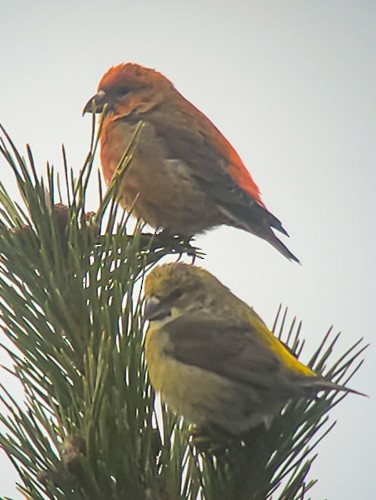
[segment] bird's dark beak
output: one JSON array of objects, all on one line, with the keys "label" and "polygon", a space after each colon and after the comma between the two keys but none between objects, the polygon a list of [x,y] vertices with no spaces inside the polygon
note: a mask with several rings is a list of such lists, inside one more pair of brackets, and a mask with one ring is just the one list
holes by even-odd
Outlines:
[{"label": "bird's dark beak", "polygon": [[144,311],[144,315],[145,319],[150,320],[148,321],[160,320],[167,317],[171,315],[171,310],[167,307],[158,299],[154,297],[152,297],[146,301]]},{"label": "bird's dark beak", "polygon": [[109,105],[108,98],[107,94],[102,90],[101,90],[89,100],[85,106],[83,110],[83,115],[85,115],[85,113],[100,113],[103,111],[105,104]]}]

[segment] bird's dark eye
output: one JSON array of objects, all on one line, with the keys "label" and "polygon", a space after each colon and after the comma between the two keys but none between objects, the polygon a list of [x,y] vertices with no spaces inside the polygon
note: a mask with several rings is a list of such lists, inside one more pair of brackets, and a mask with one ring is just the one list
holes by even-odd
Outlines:
[{"label": "bird's dark eye", "polygon": [[117,90],[117,94],[119,97],[123,97],[129,93],[129,90],[128,89],[123,87],[124,88],[121,88]]},{"label": "bird's dark eye", "polygon": [[183,295],[184,291],[184,290],[179,288],[175,290],[174,290],[171,295],[171,299],[176,300],[180,298]]}]

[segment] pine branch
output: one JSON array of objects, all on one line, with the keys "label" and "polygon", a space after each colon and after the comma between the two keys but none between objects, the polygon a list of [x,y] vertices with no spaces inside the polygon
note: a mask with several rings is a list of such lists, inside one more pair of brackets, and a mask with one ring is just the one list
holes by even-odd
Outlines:
[{"label": "pine branch", "polygon": [[[49,168],[46,188],[44,182],[37,177],[30,149],[27,164],[12,143],[7,147],[3,141],[2,152],[15,174],[25,205],[22,209],[12,202],[3,187],[0,193],[1,214],[0,223],[0,302],[2,328],[15,347],[9,351],[15,366],[14,372],[21,382],[25,392],[26,410],[22,409],[3,386],[2,402],[10,409],[9,416],[0,418],[9,432],[0,438],[1,444],[17,465],[23,484],[22,491],[34,498],[124,498],[125,493],[134,498],[143,497],[145,490],[160,482],[156,454],[160,441],[154,425],[153,393],[147,384],[142,348],[141,300],[137,299],[141,281],[147,269],[165,255],[196,251],[182,240],[142,234],[138,228],[131,234],[127,234],[127,224],[108,195],[103,197],[101,207],[95,215],[85,211],[85,195],[92,169],[92,151],[76,183],[66,167],[65,186],[69,207],[56,203],[55,193],[63,191],[57,184],[54,170]],[[127,385],[123,380],[126,367]],[[132,159],[125,157],[124,166]]]},{"label": "pine branch", "polygon": [[[22,207],[10,198],[5,187],[0,184],[0,325],[10,342],[2,345],[12,359],[14,376],[21,382],[25,397],[24,404],[17,403],[5,387],[1,385],[0,398],[8,413],[0,416],[5,432],[0,435],[0,443],[17,469],[22,482],[18,487],[28,499],[142,499],[159,500],[192,499],[304,499],[315,481],[308,478],[316,444],[329,432],[328,413],[344,396],[331,393],[311,401],[301,400],[290,403],[268,429],[258,427],[238,438],[221,435],[216,437],[216,449],[199,447],[194,431],[160,404],[149,385],[142,347],[143,332],[141,288],[145,273],[165,256],[185,254],[201,257],[202,253],[180,237],[168,237],[163,234],[144,234],[140,223],[130,232],[129,216],[119,210],[116,200],[117,190],[127,171],[142,128],[141,123],[109,188],[104,194],[99,181],[100,205],[95,214],[86,209],[89,183],[93,176],[93,160],[97,146],[97,134],[93,127],[90,151],[78,178],[69,170],[63,149],[64,180],[60,180],[54,169],[49,166],[45,180],[38,177],[31,150],[27,147],[27,159],[23,158],[5,132],[0,150],[15,175],[23,201]],[[320,372],[328,365],[326,372],[338,383],[353,376],[364,347],[358,343],[334,362],[332,350],[339,339],[328,334],[311,360],[311,366]],[[294,320],[284,340],[299,356],[303,345],[300,333],[301,326]],[[286,316],[278,315],[274,329],[282,337],[286,330]]]}]

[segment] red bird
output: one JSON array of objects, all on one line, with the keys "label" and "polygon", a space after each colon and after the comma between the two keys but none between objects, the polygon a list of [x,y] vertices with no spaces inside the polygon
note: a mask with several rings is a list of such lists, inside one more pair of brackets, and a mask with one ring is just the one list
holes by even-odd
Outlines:
[{"label": "red bird", "polygon": [[133,207],[133,213],[155,228],[160,227],[171,233],[189,237],[223,224],[243,229],[266,240],[290,260],[300,262],[276,236],[272,230],[287,234],[279,220],[267,210],[260,196],[259,189],[237,153],[228,141],[208,118],[178,92],[170,81],[159,72],[133,63],[124,63],[109,69],[99,82],[98,93],[85,105],[84,112],[102,112],[106,104],[106,111],[100,138],[102,167],[105,180],[109,183],[119,164],[140,120],[144,123],[131,164],[126,173],[121,189],[121,202],[127,210]]}]

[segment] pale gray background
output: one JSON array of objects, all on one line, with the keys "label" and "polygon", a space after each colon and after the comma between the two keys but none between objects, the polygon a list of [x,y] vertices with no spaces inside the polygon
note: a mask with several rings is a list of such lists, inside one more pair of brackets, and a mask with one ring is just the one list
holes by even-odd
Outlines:
[{"label": "pale gray background", "polygon": [[[308,342],[306,358],[332,323],[343,332],[341,343],[344,350],[362,335],[372,343],[375,335],[375,175],[376,2],[363,0],[229,1],[194,0],[30,2],[1,0],[0,62],[1,66],[0,119],[20,148],[29,141],[38,161],[38,171],[43,172],[46,159],[60,167],[60,144],[64,141],[72,167],[78,172],[87,151],[90,129],[90,118],[81,119],[81,108],[95,91],[100,77],[111,65],[130,60],[159,69],[172,80],[178,89],[214,121],[241,155],[261,189],[267,206],[282,220],[292,236],[287,244],[302,259],[302,267],[288,262],[270,246],[243,231],[221,228],[197,240],[208,255],[204,265],[257,310],[270,325],[280,301],[304,321],[304,333]],[[371,345],[364,366],[351,385],[371,395],[370,399],[351,396],[331,414],[339,420],[337,427],[319,447],[319,456],[310,476],[320,478],[311,496],[315,499],[373,499],[375,486],[375,349]],[[0,494],[20,498],[15,491],[16,476],[5,456],[1,455]],[[9,186],[15,185],[5,164],[1,160],[1,179]],[[0,377],[15,394],[22,395],[3,371]]]}]

